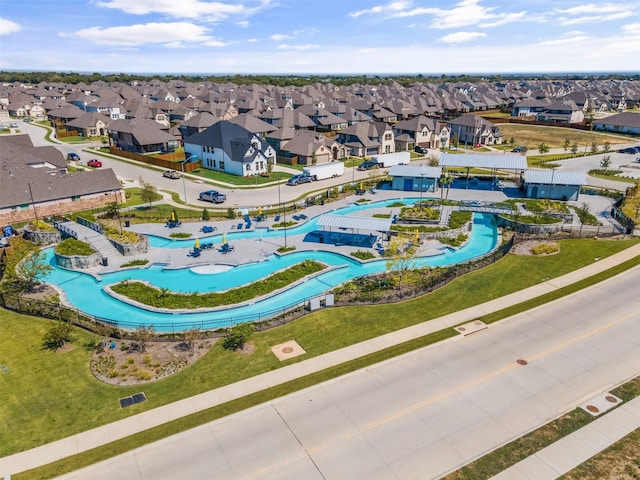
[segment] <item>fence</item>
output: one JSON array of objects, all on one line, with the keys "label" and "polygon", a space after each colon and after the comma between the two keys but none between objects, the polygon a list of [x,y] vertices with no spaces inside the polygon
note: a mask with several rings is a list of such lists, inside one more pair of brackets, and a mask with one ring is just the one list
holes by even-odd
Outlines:
[{"label": "fence", "polygon": [[76,216],[76,222],[81,225],[85,226],[101,234],[103,233],[103,229],[102,225],[99,224],[91,221],[80,216]]},{"label": "fence", "polygon": [[[228,325],[252,322],[257,332],[286,324],[309,313],[311,304],[321,307],[367,304],[391,303],[425,294],[443,286],[460,276],[484,267],[504,257],[513,246],[514,237],[484,256],[466,262],[433,271],[425,268],[425,276],[419,281],[404,285],[400,289],[378,285],[376,289],[377,295],[368,286],[359,292],[352,289],[345,293],[338,289],[334,292],[305,298],[281,308],[252,315],[231,316],[222,320],[169,323],[154,325],[156,332],[155,341],[168,341],[182,338],[182,332],[195,329],[201,330],[201,337],[218,337],[226,335]],[[30,315],[57,320],[68,321],[82,328],[119,338],[134,339],[134,331],[141,325],[135,322],[109,319],[88,315],[75,308],[65,306],[60,303],[54,303],[12,295],[0,293],[0,305],[7,309]]]},{"label": "fence", "polygon": [[544,121],[528,120],[524,118],[514,117],[490,117],[486,118],[495,124],[503,124],[505,123],[531,125],[546,126],[558,127],[582,130],[591,131],[593,127],[584,123],[573,123],[569,124],[565,123]]},{"label": "fence", "polygon": [[201,167],[201,162],[197,161],[186,163],[182,165],[177,161],[172,161],[165,158],[147,156],[132,152],[125,151],[113,146],[110,146],[109,150],[111,154],[138,161],[144,163],[170,169],[177,169],[184,170],[184,172],[188,173]]}]

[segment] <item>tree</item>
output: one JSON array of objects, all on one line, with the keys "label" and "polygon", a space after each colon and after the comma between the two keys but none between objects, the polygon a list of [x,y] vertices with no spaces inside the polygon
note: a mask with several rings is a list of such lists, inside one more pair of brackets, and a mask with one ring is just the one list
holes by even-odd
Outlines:
[{"label": "tree", "polygon": [[141,189],[140,194],[142,201],[148,203],[150,208],[151,208],[153,200],[156,198],[157,192],[157,186],[147,183],[141,178],[139,180]]},{"label": "tree", "polygon": [[246,343],[254,332],[254,326],[250,323],[242,323],[234,326],[228,333],[223,342],[223,348],[235,351],[243,348]]},{"label": "tree", "polygon": [[432,155],[429,155],[427,158],[427,164],[430,166],[434,166],[434,167],[439,165],[439,160],[436,156]]},{"label": "tree", "polygon": [[152,325],[149,326],[141,325],[140,324],[133,334],[133,336],[137,344],[137,348],[139,352],[146,352],[147,343],[152,339],[155,334],[155,327]]},{"label": "tree", "polygon": [[274,165],[274,162],[272,158],[270,156],[267,160],[267,171],[270,176],[273,171]]},{"label": "tree", "polygon": [[73,329],[72,325],[69,322],[57,321],[45,334],[43,344],[47,349],[56,350],[63,348],[69,343],[74,340],[72,335]]},{"label": "tree", "polygon": [[2,285],[4,290],[13,290],[18,292],[29,291],[33,291],[34,286],[38,283],[40,278],[53,269],[46,263],[44,251],[39,250],[38,246],[29,241],[19,237],[14,237],[11,241],[12,249],[7,251],[2,261],[2,269],[4,272],[3,283]]},{"label": "tree", "polygon": [[109,218],[114,218],[119,216],[120,208],[120,207],[119,203],[114,201],[115,202],[110,202],[106,205],[105,216]]},{"label": "tree", "polygon": [[539,153],[541,154],[545,154],[549,152],[549,147],[546,143],[542,142],[538,147]]},{"label": "tree", "polygon": [[406,242],[400,239],[393,239],[386,250],[385,255],[389,257],[386,262],[387,273],[393,275],[398,281],[397,283],[398,289],[401,289],[404,281],[408,273],[414,270],[416,266],[416,250]]},{"label": "tree", "polygon": [[603,146],[604,152],[606,153],[610,152],[611,148],[611,143],[609,141],[605,141],[604,145]]},{"label": "tree", "polygon": [[509,142],[509,143],[512,147],[515,143],[515,139],[512,135],[512,137],[510,137]]},{"label": "tree", "polygon": [[601,167],[605,172],[606,173],[611,164],[611,156],[609,155],[605,155],[600,162],[600,165]]},{"label": "tree", "polygon": [[236,217],[236,213],[235,209],[230,207],[230,208],[227,209],[227,218],[230,219],[235,219]]},{"label": "tree", "polygon": [[574,156],[576,155],[578,150],[578,146],[577,143],[574,143],[571,147],[571,152]]},{"label": "tree", "polygon": [[456,133],[455,133],[451,136],[451,140],[450,144],[455,146],[458,147],[459,143],[459,135]]},{"label": "tree", "polygon": [[598,146],[597,142],[593,141],[591,145],[591,152],[592,154],[596,154],[598,151],[599,146]]},{"label": "tree", "polygon": [[202,219],[203,221],[207,221],[210,220],[210,215],[208,209],[205,207],[203,210],[202,215]]},{"label": "tree", "polygon": [[568,150],[571,143],[569,138],[565,138],[563,142],[563,148],[565,152]]},{"label": "tree", "polygon": [[311,159],[312,165],[316,165],[317,163],[317,157],[315,151],[312,153],[312,157]]}]

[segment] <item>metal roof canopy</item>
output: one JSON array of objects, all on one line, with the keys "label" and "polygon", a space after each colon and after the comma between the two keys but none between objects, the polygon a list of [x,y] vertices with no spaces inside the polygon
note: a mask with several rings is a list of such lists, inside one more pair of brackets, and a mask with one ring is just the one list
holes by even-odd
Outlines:
[{"label": "metal roof canopy", "polygon": [[423,177],[428,178],[439,178],[442,174],[442,167],[421,166],[393,165],[389,171],[389,175],[395,177],[408,177],[419,178]]},{"label": "metal roof canopy", "polygon": [[551,170],[528,170],[524,175],[525,182],[531,184],[575,185],[587,185],[588,183],[587,179],[584,173],[580,172],[575,172]]},{"label": "metal roof canopy", "polygon": [[499,169],[524,170],[528,169],[526,156],[520,155],[502,154],[496,155],[474,154],[454,154],[442,153],[440,157],[439,165],[445,167],[449,166],[452,167],[478,168]]},{"label": "metal roof canopy", "polygon": [[334,227],[344,229],[364,230],[386,232],[390,231],[390,227],[392,223],[392,219],[383,219],[367,217],[360,217],[327,214],[320,216],[317,222],[319,226],[324,228],[327,227],[331,228]]}]

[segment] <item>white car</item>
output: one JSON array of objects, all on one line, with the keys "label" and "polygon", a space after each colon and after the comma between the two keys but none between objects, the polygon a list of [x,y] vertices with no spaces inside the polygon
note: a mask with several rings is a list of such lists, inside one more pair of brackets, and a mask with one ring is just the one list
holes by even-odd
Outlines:
[{"label": "white car", "polygon": [[173,170],[167,170],[163,172],[163,176],[167,178],[174,179],[179,179],[181,175],[180,172]]}]

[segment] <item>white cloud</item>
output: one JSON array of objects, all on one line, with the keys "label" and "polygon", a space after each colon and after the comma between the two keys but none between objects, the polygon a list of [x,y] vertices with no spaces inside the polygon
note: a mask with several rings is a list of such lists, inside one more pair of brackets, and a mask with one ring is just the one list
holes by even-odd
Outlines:
[{"label": "white cloud", "polygon": [[61,33],[61,36],[71,36],[81,38],[102,45],[127,46],[134,46],[146,44],[164,44],[172,46],[180,45],[184,42],[210,42],[215,39],[205,34],[207,30],[201,26],[185,22],[173,22],[169,23],[151,23],[117,27],[92,27],[80,30],[71,34]]},{"label": "white cloud", "polygon": [[218,1],[188,0],[105,0],[97,0],[97,6],[120,10],[128,14],[143,15],[155,13],[177,18],[185,18],[196,19],[204,17],[211,21],[222,20],[234,15],[253,15],[269,7],[271,0],[259,0],[256,6],[252,7],[246,6],[238,2],[227,3]]},{"label": "white cloud", "polygon": [[574,44],[583,42],[591,39],[591,37],[582,31],[570,31],[572,32],[567,32],[560,38],[541,42],[540,44],[543,45],[553,46]]},{"label": "white cloud", "polygon": [[250,23],[251,22],[244,20],[246,21],[240,21],[236,22],[236,25],[239,26],[243,28],[245,28],[249,27]]},{"label": "white cloud", "polygon": [[294,38],[295,37],[291,35],[279,34],[274,34],[270,36],[271,40],[273,40],[277,42],[281,42],[281,41]]},{"label": "white cloud", "polygon": [[276,47],[280,50],[286,50],[303,51],[315,49],[319,48],[319,45],[308,44],[304,45],[295,45],[285,44],[281,44]]},{"label": "white cloud", "polygon": [[415,7],[412,3],[402,1],[374,7],[370,9],[349,13],[353,18],[366,14],[384,15],[388,18],[405,18],[424,15],[434,16],[429,28],[442,29],[458,28],[473,25],[478,25],[485,28],[499,26],[523,19],[528,12],[524,11],[513,13],[492,13],[498,7],[485,7],[480,5],[480,0],[462,0],[449,10],[435,7]]},{"label": "white cloud", "polygon": [[449,34],[439,38],[439,41],[444,43],[455,44],[467,42],[474,40],[474,39],[486,37],[486,34],[481,32],[454,32],[456,33]]},{"label": "white cloud", "polygon": [[556,9],[555,12],[561,15],[559,19],[561,25],[570,25],[584,23],[608,21],[615,20],[632,16],[636,14],[634,10],[623,4],[604,3],[602,4],[587,4],[565,9]]},{"label": "white cloud", "polygon": [[403,11],[411,6],[411,1],[396,1],[385,5],[380,5],[372,7],[372,8],[349,13],[349,16],[356,18],[363,15],[372,14],[386,14]]},{"label": "white cloud", "polygon": [[247,39],[247,42],[250,43],[255,43],[259,42],[259,39],[255,38],[251,38]]},{"label": "white cloud", "polygon": [[19,24],[10,20],[4,18],[0,18],[0,35],[6,35],[18,32],[23,28]]}]

